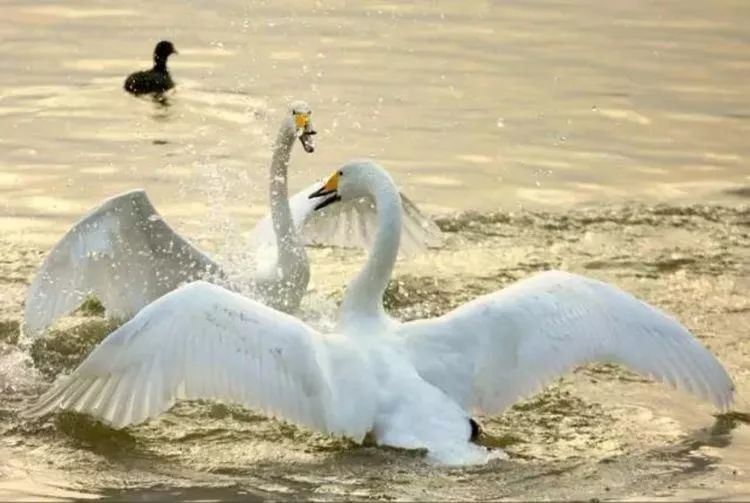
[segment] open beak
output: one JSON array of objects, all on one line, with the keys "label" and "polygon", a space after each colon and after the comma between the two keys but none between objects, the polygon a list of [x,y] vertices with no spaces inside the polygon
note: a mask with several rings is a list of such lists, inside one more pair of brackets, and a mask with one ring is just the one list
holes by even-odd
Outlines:
[{"label": "open beak", "polygon": [[314,152],[315,148],[314,135],[317,134],[312,125],[309,114],[297,114],[295,117],[295,124],[297,132],[297,135],[306,153],[310,153]]},{"label": "open beak", "polygon": [[322,187],[308,196],[309,199],[318,198],[328,196],[315,206],[314,210],[319,210],[331,204],[341,200],[341,198],[337,192],[339,174],[335,173]]},{"label": "open beak", "polygon": [[300,134],[299,138],[305,152],[309,153],[313,153],[315,149],[315,145],[313,136],[317,133],[313,129],[309,131],[304,131]]}]

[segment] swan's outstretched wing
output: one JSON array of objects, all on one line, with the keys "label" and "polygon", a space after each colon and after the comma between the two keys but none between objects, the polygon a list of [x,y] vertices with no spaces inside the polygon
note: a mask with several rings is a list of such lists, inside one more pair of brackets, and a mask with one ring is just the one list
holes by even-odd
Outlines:
[{"label": "swan's outstretched wing", "polygon": [[636,371],[711,401],[721,410],[726,410],[733,400],[733,383],[720,362],[674,319],[614,286],[593,279],[557,271],[551,271],[536,275],[500,291],[477,299],[439,318],[403,324],[401,328],[408,349],[420,375],[468,408],[475,408],[489,413],[502,411],[518,400],[536,392],[552,379],[581,364],[598,361],[620,363]]},{"label": "swan's outstretched wing", "polygon": [[[307,244],[317,244],[349,248],[356,247],[366,249],[372,244],[377,226],[375,206],[371,200],[364,198],[340,202],[317,211],[313,210],[320,200],[312,200],[307,197],[322,185],[319,181],[292,196],[289,200],[294,222],[301,235],[302,240]],[[400,251],[407,255],[413,255],[424,251],[429,247],[441,246],[443,239],[442,233],[435,223],[421,212],[413,202],[401,193],[402,206],[404,216]],[[253,239],[258,246],[273,246],[275,238],[270,216],[266,215],[257,225],[253,233]]]},{"label": "swan's outstretched wing", "polygon": [[356,396],[369,396],[373,391],[358,354],[343,338],[324,338],[297,319],[213,284],[197,281],[181,287],[145,307],[135,317],[105,338],[72,374],[57,381],[24,415],[35,416],[62,409],[88,413],[117,428],[142,422],[167,410],[179,399],[214,399],[237,403],[329,433],[343,434],[359,440],[372,427],[373,413],[366,400],[356,400]]},{"label": "swan's outstretched wing", "polygon": [[69,313],[80,305],[87,295],[92,294],[98,298],[112,317],[127,319],[149,303],[183,283],[218,271],[216,264],[173,230],[158,214],[143,190],[134,190],[107,200],[76,223],[54,247],[47,256],[32,282],[27,294],[25,306],[25,333],[36,336],[59,317]]}]

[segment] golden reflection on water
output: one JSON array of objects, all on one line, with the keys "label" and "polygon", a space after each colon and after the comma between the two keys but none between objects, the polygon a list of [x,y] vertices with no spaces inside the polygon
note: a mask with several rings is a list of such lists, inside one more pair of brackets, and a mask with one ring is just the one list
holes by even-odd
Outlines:
[{"label": "golden reflection on water", "polygon": [[[38,215],[46,232],[56,234],[105,197],[138,186],[145,187],[163,213],[179,218],[172,210],[179,199],[194,199],[198,213],[209,204],[201,171],[206,163],[228,164],[228,177],[243,169],[252,183],[232,185],[223,196],[227,212],[249,204],[263,209],[268,144],[286,102],[292,97],[307,99],[314,107],[319,149],[313,157],[296,156],[291,185],[299,187],[351,157],[374,156],[383,162],[417,201],[436,212],[470,208],[482,210],[523,206],[557,206],[626,199],[737,202],[750,180],[747,163],[750,110],[747,97],[750,4],[740,1],[627,2],[436,1],[411,5],[393,2],[282,2],[162,3],[158,10],[142,0],[123,8],[92,0],[68,1],[61,5],[39,5],[17,0],[3,1],[0,53],[0,168],[4,230],[17,237],[47,242],[46,236],[25,233],[27,219]],[[147,66],[155,40],[171,38],[181,53],[169,62],[178,85],[167,109],[127,95],[120,89],[125,74]]]},{"label": "golden reflection on water", "polygon": [[[405,192],[428,212],[512,210],[522,206],[567,210],[585,203],[611,204],[627,200],[736,204],[750,197],[750,106],[747,90],[750,73],[750,3],[744,0],[650,2],[437,0],[426,2],[365,1],[197,2],[131,0],[125,8],[100,0],[68,0],[51,4],[14,0],[0,0],[0,229],[4,238],[48,246],[85,212],[116,193],[142,186],[176,231],[210,243],[227,223],[246,230],[266,209],[269,146],[287,102],[296,97],[310,102],[318,135],[315,155],[294,154],[290,185],[296,190],[352,157],[374,156],[390,169]],[[494,234],[500,242],[471,242],[471,256],[463,246],[403,267],[418,278],[453,274],[460,284],[489,264],[496,268],[500,249],[508,268],[567,267],[570,260],[600,275],[602,264],[628,262],[615,277],[636,287],[655,253],[638,252],[649,240],[614,221],[597,230],[583,224],[549,244],[548,234],[565,222],[537,226],[534,248],[523,244],[525,224]],[[631,435],[676,435],[650,412],[662,405],[689,430],[706,425],[710,409],[654,388],[602,380],[587,390],[601,402],[642,400],[645,417],[617,424],[649,424],[649,432]],[[721,282],[690,287],[699,273],[677,280],[661,277],[654,288],[656,300],[679,299],[685,316],[700,304],[715,317],[699,324],[722,333],[739,334],[740,308],[725,316]],[[155,41],[170,38],[181,52],[169,62],[178,87],[165,104],[129,96],[121,88],[126,74],[148,66]],[[665,254],[684,246],[709,270],[727,251],[700,256],[727,236],[720,218],[697,219],[678,231],[644,230]],[[5,464],[0,499],[45,485],[45,495],[84,498],[44,469],[31,481],[25,467]],[[19,246],[2,266],[9,270],[4,288],[16,293],[0,300],[18,311],[26,281],[39,258],[31,248]],[[314,250],[315,284],[337,289],[360,262],[325,250]],[[248,444],[207,443],[200,459],[219,459],[232,468]],[[748,428],[736,429],[732,449],[723,449],[724,465],[747,466]],[[739,380],[746,362],[739,337],[718,348]],[[728,290],[744,292],[742,272],[724,266]],[[353,453],[355,463],[370,481],[369,454]],[[728,260],[729,265],[743,261],[740,237]],[[566,249],[579,238],[586,241],[575,254]],[[12,459],[11,446],[2,445],[0,458]],[[721,473],[736,489],[748,484]],[[321,466],[319,480],[331,477],[330,466]],[[542,485],[572,486],[546,477]],[[679,289],[709,297],[693,299]],[[168,452],[173,442],[155,442]],[[471,293],[458,287],[448,295]],[[126,475],[111,467],[118,480]]]}]

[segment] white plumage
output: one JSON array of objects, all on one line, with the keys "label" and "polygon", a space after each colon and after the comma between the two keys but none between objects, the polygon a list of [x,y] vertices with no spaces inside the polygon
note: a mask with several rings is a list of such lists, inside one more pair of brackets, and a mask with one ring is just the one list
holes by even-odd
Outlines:
[{"label": "white plumage", "polygon": [[[360,200],[341,205],[344,210],[329,209],[316,213],[312,202],[307,197],[313,189],[304,189],[287,200],[287,172],[290,153],[298,137],[308,153],[313,151],[311,111],[305,102],[294,102],[290,107],[291,114],[283,120],[279,130],[270,171],[270,214],[261,220],[253,232],[254,254],[253,274],[239,279],[231,276],[212,259],[172,229],[159,214],[143,190],[135,190],[108,199],[75,224],[52,249],[37,272],[27,293],[24,314],[24,332],[36,337],[58,318],[72,312],[90,294],[100,300],[110,317],[123,321],[130,318],[146,305],[183,284],[202,278],[232,288],[240,288],[266,304],[287,312],[295,312],[306,290],[309,279],[309,267],[303,243],[312,243],[339,246],[367,246],[375,226],[375,213],[372,203]],[[404,243],[406,253],[416,253],[441,242],[440,229],[405,198],[405,220],[409,238]],[[273,214],[277,220],[278,233],[271,222]]]},{"label": "white plumage", "polygon": [[150,302],[185,282],[220,274],[220,268],[214,261],[174,231],[159,215],[143,190],[134,190],[107,200],[76,223],[52,249],[37,272],[26,295],[24,319],[24,329],[27,334],[37,335],[58,318],[76,309],[90,293],[98,298],[106,308],[109,316],[121,319],[129,318]]},{"label": "white plumage", "polygon": [[727,410],[734,394],[731,380],[719,362],[678,322],[664,313],[617,288],[597,280],[561,271],[547,271],[511,285],[503,290],[481,297],[439,318],[405,323],[400,328],[417,371],[427,380],[439,387],[468,410],[476,409],[486,413],[500,413],[517,401],[538,391],[552,379],[582,364],[593,362],[619,363],[648,377],[661,381],[710,401],[720,410]]},{"label": "white plumage", "polygon": [[[317,201],[308,197],[313,192],[322,184],[318,181],[291,197],[289,202],[295,226],[299,229],[301,239],[308,245],[324,245],[345,248],[370,248],[377,230],[377,213],[374,200],[367,196],[349,200],[314,211]],[[419,254],[431,247],[439,247],[443,242],[442,233],[435,223],[423,214],[414,203],[401,193],[402,210],[404,215],[400,252],[407,256]],[[269,214],[256,224],[253,233],[253,239],[257,247],[266,246],[271,247],[275,246],[275,236]]]},{"label": "white plumage", "polygon": [[[297,319],[218,286],[202,281],[197,281],[184,286],[146,307],[130,321],[108,336],[62,384],[43,397],[29,412],[43,414],[58,407],[92,414],[116,428],[138,423],[166,411],[179,399],[214,399],[238,403],[273,416],[283,417],[326,433],[339,434],[361,439],[369,426],[357,417],[366,410],[347,413],[346,387],[354,385],[359,390],[368,385],[354,374],[338,380],[331,379],[330,360],[338,361],[337,353],[347,351],[347,341],[334,337],[324,338]],[[356,365],[357,351],[347,353],[347,365]]]},{"label": "white plumage", "polygon": [[366,265],[346,290],[335,335],[322,335],[292,317],[208,283],[196,282],[162,296],[108,336],[70,376],[61,379],[27,412],[36,416],[60,408],[89,413],[117,427],[137,423],[165,411],[179,398],[211,398],[237,402],[327,433],[346,435],[359,442],[370,431],[379,444],[407,448],[426,448],[431,459],[450,464],[480,463],[498,455],[470,442],[470,411],[499,412],[575,366],[592,361],[615,362],[711,401],[722,411],[731,406],[734,386],[718,360],[674,319],[613,286],[588,278],[558,271],[547,271],[464,305],[442,317],[401,324],[384,314],[382,297],[398,254],[402,214],[400,195],[388,174],[373,162],[359,161],[345,165],[312,196],[346,200],[372,196],[377,208],[378,227]]}]

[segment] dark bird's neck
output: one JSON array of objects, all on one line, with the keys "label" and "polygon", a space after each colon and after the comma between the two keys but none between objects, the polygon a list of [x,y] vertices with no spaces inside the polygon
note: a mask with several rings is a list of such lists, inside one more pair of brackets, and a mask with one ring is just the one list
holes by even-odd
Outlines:
[{"label": "dark bird's neck", "polygon": [[158,56],[154,56],[154,65],[153,70],[158,72],[167,73],[167,68],[166,64],[167,62],[167,58],[165,57]]}]

